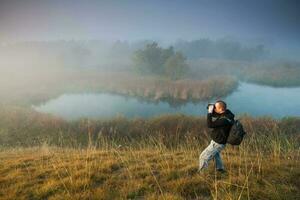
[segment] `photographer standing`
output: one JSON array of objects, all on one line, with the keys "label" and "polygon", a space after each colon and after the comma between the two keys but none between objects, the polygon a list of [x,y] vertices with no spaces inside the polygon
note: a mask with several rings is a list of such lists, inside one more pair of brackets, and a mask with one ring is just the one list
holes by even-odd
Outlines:
[{"label": "photographer standing", "polygon": [[[221,150],[225,148],[228,136],[232,125],[231,121],[235,120],[234,119],[234,115],[231,111],[227,109],[225,101],[218,100],[215,104],[208,104],[207,124],[208,128],[212,128],[211,137],[211,141],[207,148],[202,152],[199,158],[199,170],[200,172],[204,169],[208,167],[208,163],[211,159],[215,158],[215,164],[217,171],[221,172],[225,172],[223,163],[220,154]],[[216,118],[213,122],[213,117]]]}]

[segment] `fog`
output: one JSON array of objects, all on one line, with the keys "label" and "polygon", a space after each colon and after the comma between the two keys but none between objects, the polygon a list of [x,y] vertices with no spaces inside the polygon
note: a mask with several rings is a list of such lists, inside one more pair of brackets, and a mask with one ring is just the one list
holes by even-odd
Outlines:
[{"label": "fog", "polygon": [[[271,57],[283,59],[299,59],[299,39],[300,29],[298,25],[300,2],[293,0],[284,1],[280,0],[273,1],[269,0],[257,1],[209,1],[205,0],[199,1],[159,1],[143,2],[134,0],[116,1],[83,1],[77,0],[55,1],[38,1],[30,0],[18,1],[14,0],[10,1],[3,0],[0,4],[0,25],[1,63],[5,63],[18,60],[23,60],[27,63],[38,63],[42,62],[55,65],[69,59],[68,63],[72,65],[79,65],[83,64],[92,65],[111,64],[112,60],[116,61],[116,55],[121,62],[137,47],[136,43],[144,41],[156,41],[161,45],[172,45],[186,49],[183,41],[187,41],[191,45],[192,41],[202,40],[202,48],[211,49],[213,45],[207,44],[226,38],[232,41],[231,48],[254,48],[259,46],[268,50]],[[207,51],[199,57],[207,57]],[[217,52],[209,57],[218,57]],[[73,53],[77,60],[72,58]],[[193,54],[186,57],[195,57]]]},{"label": "fog", "polygon": [[[229,94],[236,87],[230,82],[236,80],[277,87],[299,87],[300,57],[299,39],[300,31],[298,23],[300,3],[292,0],[282,1],[205,1],[155,1],[147,2],[131,0],[121,1],[35,1],[31,0],[17,1],[0,1],[0,74],[2,103],[18,103],[29,105],[42,102],[65,93],[76,92],[108,92],[136,96],[144,91],[143,97],[151,96],[149,90],[154,99],[175,97],[185,100],[192,98],[202,100],[212,96],[208,91],[195,92],[196,85],[192,86],[192,81],[210,81],[201,84],[211,85],[217,77],[222,76],[221,80],[227,83],[228,88],[218,93]],[[158,67],[153,63],[161,63],[161,70],[147,74],[139,74],[137,68],[153,66]],[[171,66],[186,67],[176,71]],[[176,93],[180,84],[185,85]],[[174,91],[165,91],[173,87]],[[167,82],[171,79],[178,82]],[[213,91],[218,94],[217,90],[211,89]]]},{"label": "fog", "polygon": [[144,47],[147,43],[157,42],[162,46],[173,46],[176,50],[180,51],[190,60],[196,60],[200,58],[211,58],[232,60],[255,61],[271,58],[270,51],[262,44],[257,44],[249,46],[243,46],[237,41],[221,38],[217,40],[213,40],[206,38],[200,38],[197,40],[188,41],[182,39],[166,45],[153,40],[147,40],[130,42],[126,41],[116,41],[112,42],[97,40],[68,40],[46,41],[32,41],[9,43],[4,43],[0,46],[1,66],[4,67],[30,66],[51,67],[57,66],[75,68],[102,68],[111,69],[128,67],[131,63],[131,55],[137,50]]}]

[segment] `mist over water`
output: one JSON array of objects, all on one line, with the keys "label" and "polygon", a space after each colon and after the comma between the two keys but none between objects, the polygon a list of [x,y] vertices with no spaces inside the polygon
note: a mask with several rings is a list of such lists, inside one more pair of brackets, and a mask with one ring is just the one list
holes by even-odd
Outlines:
[{"label": "mist over water", "polygon": [[[46,113],[50,113],[64,118],[70,120],[88,117],[89,118],[112,118],[118,116],[122,116],[131,118],[138,117],[150,117],[167,114],[181,114],[198,116],[207,114],[206,107],[208,101],[195,103],[189,102],[182,105],[173,106],[166,102],[161,101],[154,103],[147,102],[133,97],[128,97],[119,95],[103,93],[85,93],[83,94],[65,94],[55,99],[50,100],[44,104],[32,106],[38,111]],[[255,116],[272,116],[276,118],[281,118],[287,116],[300,116],[300,103],[298,100],[300,97],[300,87],[294,88],[275,88],[267,86],[262,86],[254,84],[244,83],[240,83],[240,85],[236,91],[224,99],[227,103],[230,110],[239,115],[245,113]],[[213,102],[213,99],[208,102]]]},{"label": "mist over water", "polygon": [[[224,99],[235,113],[246,113],[256,116],[269,115],[273,117],[299,116],[299,104],[300,68],[299,39],[300,31],[298,23],[300,4],[293,0],[283,1],[232,1],[228,2],[212,1],[157,1],[145,2],[132,0],[120,1],[39,1],[25,0],[23,1],[1,1],[0,8],[0,96],[2,105],[32,105],[37,111],[51,113],[69,119],[76,119],[81,117],[106,118],[122,115],[129,117],[148,117],[171,113],[182,113],[188,115],[205,115],[207,101],[200,100],[227,95]],[[181,105],[171,104],[164,101],[143,101],[152,95],[158,97],[171,96],[174,102],[182,97],[186,103]],[[240,82],[239,88],[235,91],[235,82]],[[189,102],[190,97],[196,99],[198,103]],[[256,83],[261,85],[248,84],[244,82]],[[142,95],[144,100],[137,98]]]}]

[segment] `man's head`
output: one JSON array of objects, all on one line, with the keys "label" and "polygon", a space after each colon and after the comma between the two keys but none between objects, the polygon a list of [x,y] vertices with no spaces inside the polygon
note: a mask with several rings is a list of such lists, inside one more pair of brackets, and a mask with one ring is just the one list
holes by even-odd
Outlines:
[{"label": "man's head", "polygon": [[225,112],[227,107],[226,103],[224,101],[220,100],[218,100],[217,102],[216,100],[214,112],[219,113],[217,114],[221,114]]}]

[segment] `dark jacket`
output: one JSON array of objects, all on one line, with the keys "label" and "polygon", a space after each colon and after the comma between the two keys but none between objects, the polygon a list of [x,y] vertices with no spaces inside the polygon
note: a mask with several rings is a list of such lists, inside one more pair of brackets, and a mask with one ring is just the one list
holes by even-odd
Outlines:
[{"label": "dark jacket", "polygon": [[[234,120],[234,116],[235,116],[228,108],[224,113],[220,114],[214,113],[208,113],[207,116],[207,124],[208,128],[212,128],[211,137],[214,141],[220,144],[226,144],[227,140],[232,124],[233,123],[226,119],[227,118]],[[216,118],[213,122],[213,117],[217,117]]]}]

